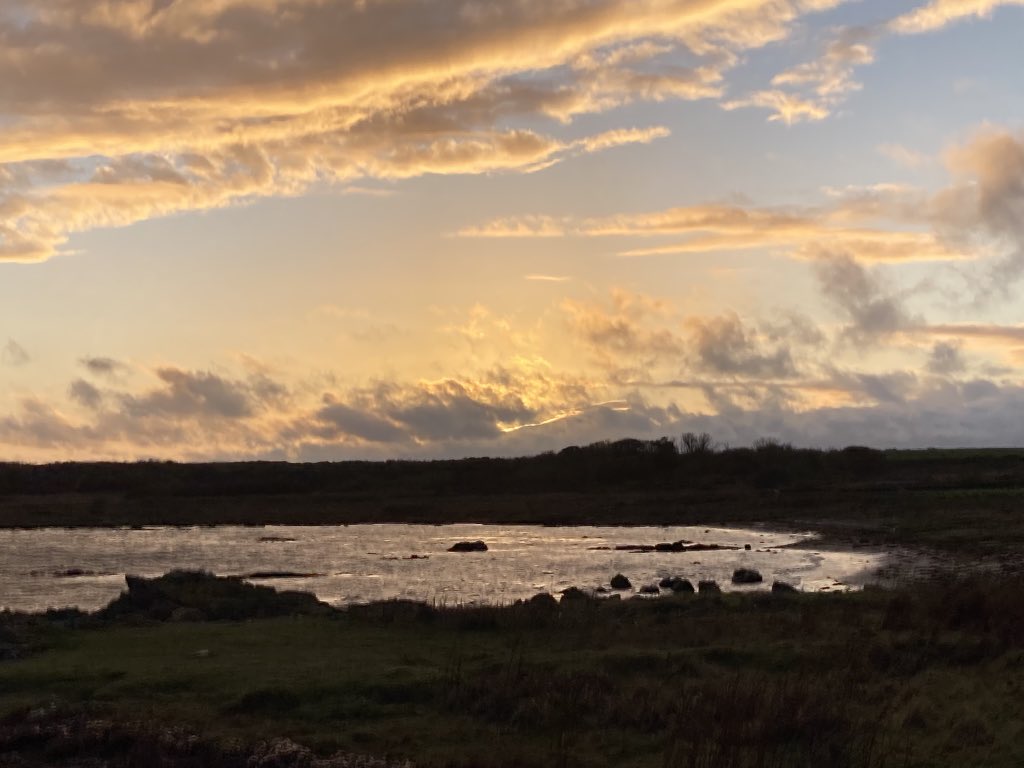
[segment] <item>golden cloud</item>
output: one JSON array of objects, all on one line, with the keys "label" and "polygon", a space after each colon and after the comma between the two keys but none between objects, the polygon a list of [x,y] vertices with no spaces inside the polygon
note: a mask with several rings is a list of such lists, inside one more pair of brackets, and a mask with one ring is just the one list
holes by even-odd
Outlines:
[{"label": "golden cloud", "polygon": [[[595,135],[560,137],[509,127],[510,120],[543,116],[563,125],[582,113],[604,111],[637,100],[718,98],[723,76],[744,51],[784,37],[801,15],[838,5],[842,0],[627,0],[480,2],[476,0],[359,2],[316,0],[10,0],[0,12],[0,82],[6,83],[0,107],[5,139],[0,148],[0,259],[41,260],[60,250],[72,233],[95,227],[120,226],[155,216],[234,205],[259,196],[300,194],[314,182],[349,184],[363,178],[400,179],[430,173],[530,172],[575,155],[650,141],[668,134],[664,127],[619,128]],[[39,163],[63,161],[62,172],[44,178]],[[696,64],[679,65],[679,54]]]}]

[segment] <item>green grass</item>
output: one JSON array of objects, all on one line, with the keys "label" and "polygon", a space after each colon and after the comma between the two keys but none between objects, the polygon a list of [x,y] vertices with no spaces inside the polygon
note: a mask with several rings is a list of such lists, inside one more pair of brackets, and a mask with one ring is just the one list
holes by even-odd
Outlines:
[{"label": "green grass", "polygon": [[847,595],[730,595],[564,606],[553,610],[523,606],[432,611],[389,603],[337,614],[240,622],[172,623],[70,630],[51,635],[47,651],[0,665],[0,712],[12,712],[53,702],[111,717],[184,724],[215,740],[255,741],[279,734],[328,753],[335,750],[408,757],[425,766],[610,766],[664,768],[691,766],[1018,766],[1024,763],[1024,726],[1019,705],[1024,683],[1024,586],[993,582],[892,593],[877,591]]}]

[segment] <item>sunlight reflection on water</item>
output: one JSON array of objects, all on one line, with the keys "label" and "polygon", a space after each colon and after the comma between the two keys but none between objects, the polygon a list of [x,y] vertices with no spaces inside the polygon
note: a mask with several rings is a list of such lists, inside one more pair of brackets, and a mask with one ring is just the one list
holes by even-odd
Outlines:
[{"label": "sunlight reflection on water", "polygon": [[[689,527],[551,527],[456,524],[439,526],[388,524],[311,527],[289,526],[246,527],[235,526],[123,529],[45,529],[0,531],[0,608],[31,611],[71,605],[90,610],[103,606],[122,591],[124,573],[155,576],[173,569],[202,569],[222,575],[287,572],[303,576],[252,580],[278,588],[306,590],[335,605],[403,597],[441,604],[506,603],[543,591],[556,592],[570,586],[592,589],[607,584],[618,571],[628,576],[636,589],[666,576],[717,580],[723,589],[767,589],[776,578],[810,591],[856,588],[882,563],[883,555],[869,551],[815,551],[811,535],[748,529]],[[680,540],[740,547],[736,550],[670,553],[614,551],[615,545],[653,544]],[[756,568],[765,578],[757,587],[733,587],[729,578],[737,567]],[[484,553],[447,553],[455,541],[484,539],[490,550]]]}]

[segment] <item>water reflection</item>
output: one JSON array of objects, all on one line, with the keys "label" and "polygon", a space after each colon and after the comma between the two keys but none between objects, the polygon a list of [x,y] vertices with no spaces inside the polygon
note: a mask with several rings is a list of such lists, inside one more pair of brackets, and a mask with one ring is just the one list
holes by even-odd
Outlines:
[{"label": "water reflection", "polygon": [[[278,588],[308,590],[334,605],[394,598],[421,600],[438,604],[505,603],[543,591],[556,592],[572,585],[590,589],[605,585],[616,572],[627,575],[636,589],[667,576],[717,580],[724,590],[767,588],[775,578],[808,590],[854,589],[882,562],[880,553],[815,550],[811,535],[751,529],[688,527],[564,527],[473,525],[464,524],[436,526],[391,524],[314,527],[285,526],[112,529],[0,530],[0,606],[14,610],[40,610],[50,607],[76,606],[91,610],[106,604],[122,590],[124,573],[155,576],[177,568],[202,569],[222,575],[243,575]],[[681,540],[737,549],[673,552],[635,552],[614,549],[626,545],[650,545]],[[737,588],[729,583],[734,568],[755,568],[765,576],[763,585]],[[487,542],[488,552],[451,553],[446,550],[457,541],[479,539]]]}]

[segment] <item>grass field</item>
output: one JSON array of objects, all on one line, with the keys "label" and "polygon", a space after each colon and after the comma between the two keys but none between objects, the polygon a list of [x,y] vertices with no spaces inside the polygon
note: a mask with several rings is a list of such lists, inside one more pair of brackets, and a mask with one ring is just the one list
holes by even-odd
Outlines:
[{"label": "grass field", "polygon": [[757,594],[529,604],[499,608],[435,610],[407,603],[385,603],[339,612],[243,621],[154,622],[129,616],[71,630],[50,623],[31,632],[48,648],[0,665],[0,710],[7,714],[8,745],[26,721],[26,712],[50,706],[116,722],[175,723],[219,745],[285,736],[322,754],[338,752],[407,758],[422,766],[651,766],[1018,766],[1024,763],[1024,584],[990,580],[844,595]]}]

